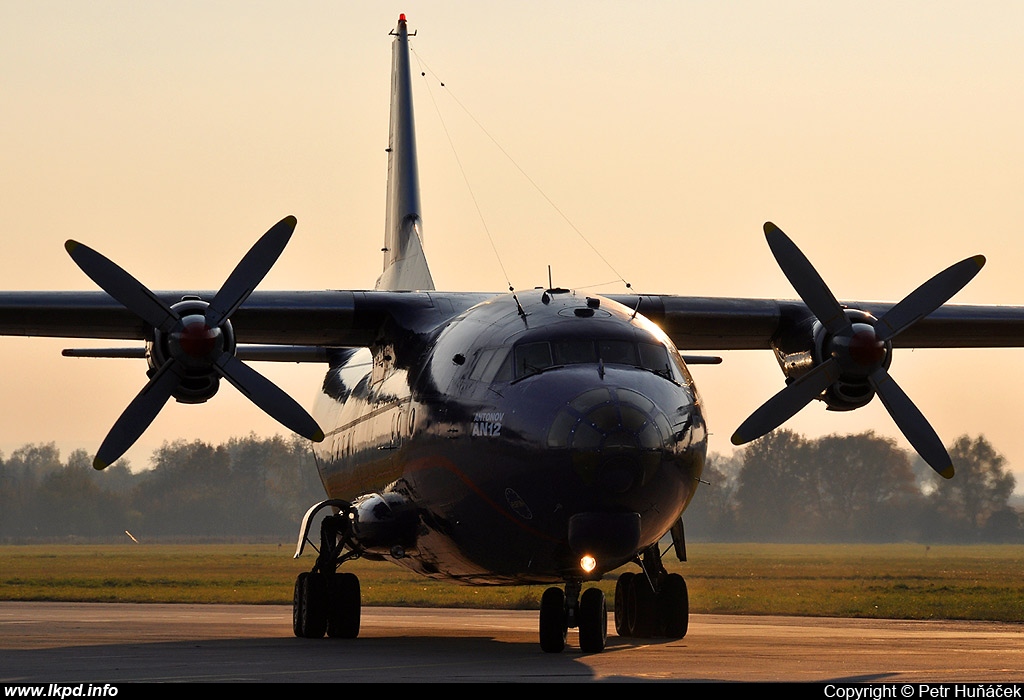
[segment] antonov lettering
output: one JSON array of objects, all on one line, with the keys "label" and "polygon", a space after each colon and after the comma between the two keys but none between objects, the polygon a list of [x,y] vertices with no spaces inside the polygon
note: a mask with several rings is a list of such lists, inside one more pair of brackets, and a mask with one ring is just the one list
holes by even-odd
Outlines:
[{"label": "antonov lettering", "polygon": [[495,437],[500,435],[504,413],[502,412],[478,412],[474,414],[471,436],[476,436]]}]

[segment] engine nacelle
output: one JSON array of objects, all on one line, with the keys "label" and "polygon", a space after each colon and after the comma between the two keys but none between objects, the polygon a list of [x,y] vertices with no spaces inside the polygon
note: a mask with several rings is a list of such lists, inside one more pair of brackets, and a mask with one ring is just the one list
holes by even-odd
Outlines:
[{"label": "engine nacelle", "polygon": [[185,370],[185,374],[172,395],[180,403],[193,404],[204,403],[216,394],[220,386],[220,375],[215,368],[215,360],[226,351],[234,355],[236,344],[233,330],[229,321],[224,321],[220,326],[211,328],[205,323],[205,311],[209,304],[198,297],[186,297],[170,307],[178,313],[182,321],[180,330],[164,332],[154,328],[153,337],[146,343],[146,357],[149,368],[147,374],[151,377],[171,358],[177,359]]},{"label": "engine nacelle", "polygon": [[818,400],[825,402],[828,410],[845,411],[863,407],[871,401],[875,393],[868,379],[871,369],[880,366],[887,370],[891,362],[891,342],[878,341],[874,331],[875,317],[865,311],[847,308],[845,312],[852,325],[850,332],[833,335],[828,333],[823,325],[816,319],[772,340],[772,346],[788,384],[800,378],[830,358],[839,359],[842,370],[838,379],[822,393]]}]

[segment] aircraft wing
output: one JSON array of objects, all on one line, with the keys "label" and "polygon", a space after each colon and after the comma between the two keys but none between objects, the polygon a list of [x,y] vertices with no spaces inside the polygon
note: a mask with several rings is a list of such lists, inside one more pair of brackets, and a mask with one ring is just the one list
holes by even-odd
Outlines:
[{"label": "aircraft wing", "polygon": [[[344,347],[366,346],[372,343],[386,322],[392,321],[412,330],[430,328],[492,295],[463,293],[350,291],[254,291],[231,317],[237,342],[270,345]],[[151,331],[143,320],[105,292],[54,292],[0,292],[0,335],[135,340],[145,340]],[[216,292],[169,292],[153,292],[168,307],[188,296],[212,299]]]},{"label": "aircraft wing", "polygon": [[[231,318],[238,343],[295,346],[354,347],[370,345],[389,320],[414,331],[436,327],[454,315],[493,296],[489,293],[339,291],[254,291]],[[681,350],[722,350],[771,349],[773,341],[814,321],[814,315],[803,302],[777,299],[695,297],[671,295],[609,295],[611,299],[637,311],[659,325]],[[147,324],[104,292],[0,292],[0,335],[135,340],[147,339]],[[1024,306],[974,305],[944,305],[893,339],[894,347],[921,348],[1024,347]],[[842,304],[881,317],[895,305],[891,303],[849,301]],[[168,306],[191,294],[212,299],[214,292],[157,291],[156,295]]]},{"label": "aircraft wing", "polygon": [[[465,293],[372,291],[253,291],[229,311],[236,350],[210,331],[210,322],[194,324],[186,314],[209,313],[214,304],[192,308],[196,298],[217,300],[219,292],[198,293],[129,291],[112,275],[111,290],[127,299],[134,311],[106,292],[0,292],[0,335],[133,340],[143,341],[173,330],[173,352],[163,343],[152,343],[154,357],[133,349],[108,351],[69,350],[64,353],[78,356],[145,357],[150,363],[150,380],[113,426],[93,462],[99,470],[116,460],[139,437],[171,396],[193,403],[205,401],[216,392],[216,376],[226,379],[284,426],[317,442],[325,436],[311,416],[289,397],[242,360],[325,361],[324,348],[369,346],[378,340],[385,342],[394,328],[425,333],[494,294]],[[735,433],[732,441],[740,445],[770,431],[816,397],[842,410],[860,407],[877,392],[910,441],[943,477],[953,475],[948,456],[931,427],[886,372],[890,347],[1008,347],[1024,345],[1024,307],[942,305],[923,317],[915,316],[913,295],[898,304],[867,302],[832,303],[845,324],[835,336],[823,335],[822,326],[838,323],[833,319],[821,324],[805,302],[767,299],[624,295],[612,298],[658,324],[682,351],[765,349],[773,350],[791,383],[754,413]],[[884,337],[871,332],[871,343],[856,348],[858,319],[875,318],[880,333],[888,320],[901,319],[901,329]],[[176,319],[173,327],[159,328],[168,313]],[[208,379],[196,383],[196,365]],[[853,394],[842,387],[855,386]]]},{"label": "aircraft wing", "polygon": [[[771,299],[688,297],[669,295],[611,295],[612,299],[638,311],[661,327],[681,350],[711,350],[768,349],[789,335],[812,324],[816,317],[803,302]],[[978,305],[944,305],[893,338],[893,346],[903,348],[971,348],[1024,346],[1024,306]],[[896,304],[887,302],[841,301],[846,308],[863,310],[876,318],[883,318]]]}]

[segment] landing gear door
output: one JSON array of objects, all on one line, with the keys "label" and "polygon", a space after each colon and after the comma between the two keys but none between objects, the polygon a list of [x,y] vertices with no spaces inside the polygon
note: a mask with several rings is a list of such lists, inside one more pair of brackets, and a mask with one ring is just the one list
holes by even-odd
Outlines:
[{"label": "landing gear door", "polygon": [[682,518],[680,518],[673,526],[670,531],[672,538],[674,550],[678,560],[681,562],[686,562],[686,555],[684,529]]}]

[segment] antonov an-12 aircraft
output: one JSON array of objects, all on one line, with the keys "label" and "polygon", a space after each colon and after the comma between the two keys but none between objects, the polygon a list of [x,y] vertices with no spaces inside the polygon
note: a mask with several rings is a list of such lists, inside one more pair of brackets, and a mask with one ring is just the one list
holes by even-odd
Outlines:
[{"label": "antonov an-12 aircraft", "polygon": [[[707,426],[688,364],[718,361],[704,352],[762,348],[776,353],[786,384],[734,431],[734,444],[762,437],[816,399],[832,410],[860,409],[877,395],[914,448],[942,477],[953,477],[954,466],[938,435],[888,373],[894,348],[1001,347],[1024,345],[1024,307],[944,305],[983,267],[984,257],[970,256],[931,278],[898,303],[839,302],[792,240],[771,222],[763,225],[767,242],[800,301],[643,295],[586,296],[560,287],[503,293],[452,293],[436,291],[423,249],[406,18],[402,15],[394,30],[384,266],[374,291],[253,291],[283,251],[297,223],[290,215],[273,226],[247,253],[219,290],[210,292],[152,292],[109,259],[76,240],[65,244],[72,259],[103,291],[0,293],[0,334],[138,340],[138,350],[69,349],[66,355],[146,358],[148,382],[115,423],[96,453],[94,466],[101,470],[128,451],[171,397],[182,403],[207,402],[225,379],[283,425],[311,440],[326,496],[302,517],[296,555],[300,555],[320,514],[316,562],[295,581],[293,627],[297,637],[357,637],[360,629],[360,581],[343,566],[354,557],[393,561],[428,577],[473,585],[545,585],[539,613],[539,643],[546,653],[564,650],[570,629],[577,629],[579,649],[596,653],[606,648],[608,604],[601,588],[587,585],[625,566],[615,585],[614,630],[621,636],[682,638],[688,631],[689,603],[685,580],[664,568],[663,553],[685,559],[683,514],[698,488],[707,450]],[[312,415],[244,361],[325,362],[327,371]]]}]

